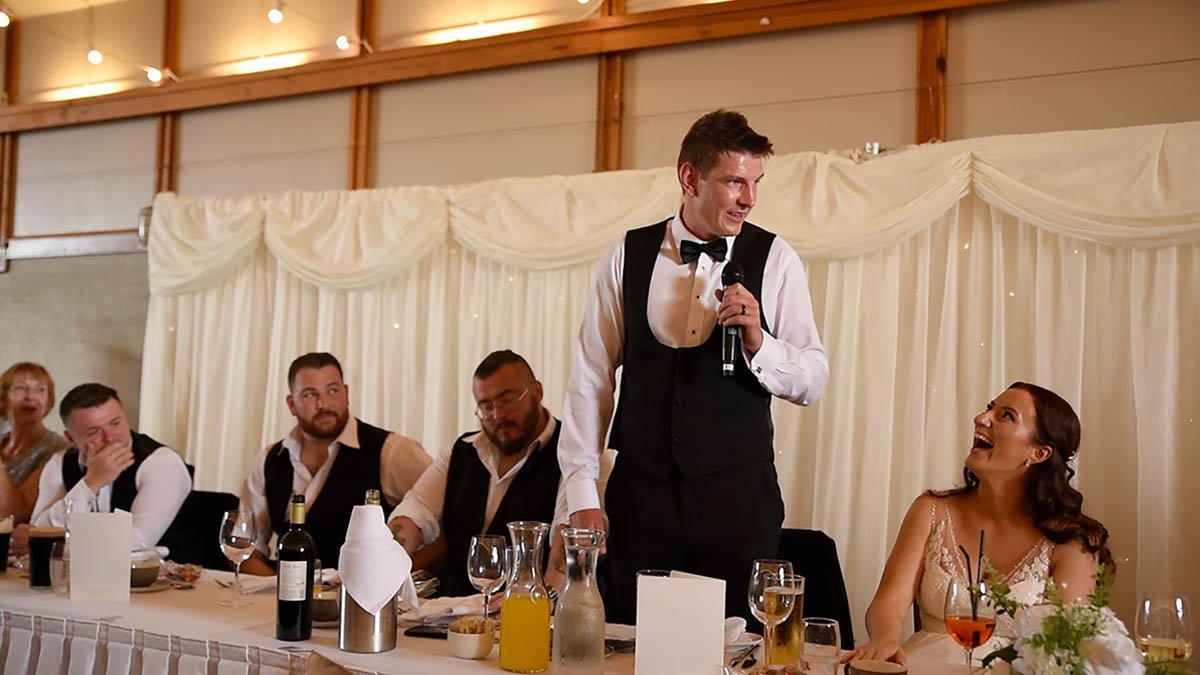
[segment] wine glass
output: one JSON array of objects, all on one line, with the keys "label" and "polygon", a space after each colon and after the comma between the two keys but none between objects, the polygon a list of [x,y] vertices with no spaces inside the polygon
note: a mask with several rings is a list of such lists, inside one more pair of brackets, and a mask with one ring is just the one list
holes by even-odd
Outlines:
[{"label": "wine glass", "polygon": [[223,554],[235,565],[235,579],[233,585],[233,597],[221,602],[221,606],[237,607],[246,606],[252,604],[242,597],[240,582],[240,565],[252,555],[256,536],[256,530],[252,512],[234,510],[225,513],[221,525],[219,541]]},{"label": "wine glass", "polygon": [[479,535],[471,537],[467,562],[467,573],[470,583],[484,595],[483,604],[483,615],[485,619],[489,612],[491,594],[503,586],[506,581],[509,555],[507,549],[507,541],[503,536],[493,535]]},{"label": "wine glass", "polygon": [[819,664],[822,672],[836,672],[836,665],[840,656],[841,639],[840,634],[840,626],[837,620],[828,618],[813,617],[802,619],[803,653],[805,664],[804,668],[806,672],[813,673],[818,671],[813,667]]},{"label": "wine glass", "polygon": [[973,657],[973,650],[989,640],[996,626],[996,612],[985,583],[968,583],[965,579],[952,578],[948,586],[944,606],[944,619],[948,633],[965,651],[967,673],[971,672]]},{"label": "wine glass", "polygon": [[1147,662],[1172,661],[1185,661],[1190,658],[1192,651],[1192,623],[1187,598],[1183,596],[1167,595],[1147,595],[1140,601],[1135,622],[1135,632],[1138,644]]},{"label": "wine glass", "polygon": [[780,623],[787,619],[793,609],[796,597],[794,592],[795,578],[792,574],[792,565],[789,561],[761,559],[753,562],[748,590],[748,599],[751,612],[764,626],[764,664],[767,669],[772,668],[771,647],[774,643],[773,629]]}]

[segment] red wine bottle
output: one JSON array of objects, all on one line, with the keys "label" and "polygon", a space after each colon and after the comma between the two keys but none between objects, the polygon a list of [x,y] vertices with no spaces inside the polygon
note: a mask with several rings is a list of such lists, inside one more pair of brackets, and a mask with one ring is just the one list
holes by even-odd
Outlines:
[{"label": "red wine bottle", "polygon": [[316,549],[314,540],[304,527],[306,511],[304,494],[294,494],[291,501],[290,529],[278,540],[277,606],[276,639],[291,641],[308,640],[311,636],[312,628],[311,605],[313,589],[315,554]]}]

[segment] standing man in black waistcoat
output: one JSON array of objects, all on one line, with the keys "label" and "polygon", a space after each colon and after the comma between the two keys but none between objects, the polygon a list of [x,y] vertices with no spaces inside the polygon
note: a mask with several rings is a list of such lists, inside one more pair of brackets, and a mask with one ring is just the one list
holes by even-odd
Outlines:
[{"label": "standing man in black waistcoat", "polygon": [[174,451],[148,436],[131,430],[116,391],[102,384],[88,383],[73,388],[61,401],[60,412],[67,438],[75,446],[48,459],[41,476],[38,499],[31,521],[34,526],[64,526],[68,509],[76,511],[95,509],[101,512],[124,510],[132,514],[132,550],[163,544],[174,549],[168,530],[191,490],[191,478],[181,457]]},{"label": "standing man in black waistcoat", "polygon": [[439,595],[460,596],[476,593],[465,574],[470,537],[481,534],[509,535],[506,524],[519,519],[552,523],[556,518],[564,524],[567,518],[565,496],[561,494],[557,449],[560,424],[542,404],[543,389],[526,360],[509,349],[490,353],[475,369],[472,390],[482,430],[461,434],[449,452],[442,452],[388,519],[395,537],[412,554],[443,537],[446,545],[445,566],[439,571]]},{"label": "standing man in black waistcoat", "polygon": [[[567,392],[559,453],[573,526],[602,527],[602,514],[596,485],[597,463],[611,419],[610,446],[620,452],[607,487],[608,547],[611,581],[606,607],[608,621],[634,623],[637,569],[678,569],[726,580],[726,614],[750,617],[745,596],[753,559],[776,557],[783,518],[783,504],[775,469],[770,405],[773,395],[804,406],[818,399],[828,379],[828,360],[815,325],[806,275],[797,254],[785,241],[745,220],[756,201],[764,158],[773,153],[769,139],[753,131],[740,113],[718,110],[697,119],[683,140],[676,169],[684,197],[678,213],[662,222],[630,231],[609,249],[598,265],[594,290],[581,326]],[[740,328],[742,351],[731,377],[722,376],[720,325]],[[722,271],[731,260],[744,270],[744,282],[721,289]],[[613,416],[616,368],[622,368],[619,404]]]},{"label": "standing man in black waistcoat", "polygon": [[289,366],[287,406],[298,422],[287,436],[261,452],[255,459],[242,491],[241,506],[253,512],[258,534],[253,555],[242,565],[242,571],[263,575],[274,574],[269,545],[272,534],[281,536],[288,528],[289,505],[291,494],[305,494],[307,503],[306,528],[316,543],[318,557],[325,567],[337,567],[353,507],[363,503],[366,489],[380,490],[385,513],[405,495],[432,461],[419,442],[350,417],[348,390],[339,361],[331,354],[322,352],[304,354]]}]

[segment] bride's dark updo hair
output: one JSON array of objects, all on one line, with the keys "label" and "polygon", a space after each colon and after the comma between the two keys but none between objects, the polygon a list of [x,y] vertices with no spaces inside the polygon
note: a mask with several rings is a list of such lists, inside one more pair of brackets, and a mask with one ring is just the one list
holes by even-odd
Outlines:
[{"label": "bride's dark updo hair", "polygon": [[[1100,564],[1115,572],[1115,563],[1107,545],[1108,531],[1100,522],[1082,513],[1083,495],[1069,483],[1076,473],[1069,463],[1078,451],[1081,435],[1079,418],[1069,403],[1053,391],[1030,383],[1015,382],[1007,388],[1024,390],[1033,397],[1035,412],[1035,443],[1049,447],[1052,452],[1047,459],[1029,467],[1024,490],[1035,525],[1055,545],[1078,540],[1088,552],[1097,555]],[[958,492],[972,492],[979,486],[979,477],[964,467],[965,487]]]}]

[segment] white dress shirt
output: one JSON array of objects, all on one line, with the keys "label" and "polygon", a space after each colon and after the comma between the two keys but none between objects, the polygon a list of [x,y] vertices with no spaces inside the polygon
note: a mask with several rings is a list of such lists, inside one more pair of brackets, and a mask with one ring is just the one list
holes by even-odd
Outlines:
[{"label": "white dress shirt", "polygon": [[[155,546],[169,527],[191,490],[191,478],[181,457],[172,449],[162,445],[143,460],[136,470],[135,478],[136,494],[130,507],[132,518],[131,550]],[[112,512],[112,484],[105,485],[95,494],[82,478],[68,492],[62,480],[62,464],[67,453],[57,453],[47,461],[40,478],[38,498],[31,520],[32,526],[48,526],[65,527],[68,502],[73,510],[81,510],[80,506],[94,499],[100,512]]]},{"label": "white dress shirt", "polygon": [[[599,463],[613,411],[617,368],[622,362],[624,338],[623,274],[625,246],[624,237],[612,245],[597,265],[593,294],[586,309],[573,355],[559,444],[559,454],[570,512],[600,507],[598,488]],[[774,238],[765,265],[760,304],[768,325],[763,327],[763,344],[752,358],[743,351],[744,360],[762,387],[771,394],[804,406],[818,400],[829,377],[828,359],[815,325],[807,278],[798,254],[781,237]],[[670,348],[688,348],[703,344],[714,330],[719,302],[716,296],[725,262],[716,262],[705,253],[691,264],[681,264],[680,241],[696,240],[677,215],[670,220],[651,276],[647,312],[651,331],[657,340]],[[730,260],[736,238],[726,237]]]},{"label": "white dress shirt", "polygon": [[[432,461],[428,453],[416,440],[394,433],[389,433],[382,446],[380,457],[380,477],[382,492],[388,503],[397,504],[414,485]],[[341,447],[359,448],[357,418],[351,418],[341,434],[328,448],[328,457],[315,474],[311,473],[301,460],[300,432],[297,426],[282,439],[282,446],[288,451],[293,471],[291,494],[303,493],[310,509],[314,504],[326,481]],[[272,445],[265,448],[257,455],[244,484],[241,496],[241,506],[252,511],[256,529],[256,549],[269,559],[275,556],[269,544],[274,533],[271,526],[265,486],[265,461]]]},{"label": "white dress shirt", "polygon": [[[389,521],[402,516],[408,517],[420,528],[422,535],[421,548],[435,542],[441,532],[449,464],[453,453],[451,448],[439,454],[430,467],[389,516]],[[558,422],[552,415],[546,427],[532,443],[529,451],[503,475],[498,474],[499,450],[481,430],[463,440],[474,446],[481,462],[490,474],[482,532],[487,531],[507,491],[530,455],[541,450],[554,434]],[[568,521],[567,500],[560,477],[553,523],[554,528]],[[615,452],[610,452],[601,463],[601,480],[606,482]]]}]

